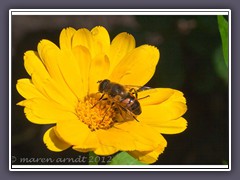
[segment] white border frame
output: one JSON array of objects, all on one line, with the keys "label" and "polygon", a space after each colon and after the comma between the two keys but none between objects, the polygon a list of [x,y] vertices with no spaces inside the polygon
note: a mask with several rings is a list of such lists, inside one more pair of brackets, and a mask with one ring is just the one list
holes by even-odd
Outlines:
[{"label": "white border frame", "polygon": [[[9,82],[10,80],[9,87],[9,170],[12,171],[231,171],[231,10],[229,9],[10,9],[9,12]],[[119,165],[115,166],[105,165],[43,165],[11,165],[12,158],[11,151],[11,107],[12,103],[11,98],[12,94],[11,93],[11,68],[12,70],[11,61],[12,54],[11,50],[12,46],[11,41],[11,21],[13,15],[228,15],[229,19],[229,60],[228,64],[229,74],[229,165],[146,165]]]}]

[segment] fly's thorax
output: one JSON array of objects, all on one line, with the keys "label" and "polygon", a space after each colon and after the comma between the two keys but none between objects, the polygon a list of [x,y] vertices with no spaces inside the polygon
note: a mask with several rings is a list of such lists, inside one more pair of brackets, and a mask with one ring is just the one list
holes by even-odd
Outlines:
[{"label": "fly's thorax", "polygon": [[126,94],[126,90],[125,89],[122,85],[114,83],[111,83],[107,88],[105,94],[106,92],[109,96],[114,97],[118,95],[120,96],[124,96]]}]

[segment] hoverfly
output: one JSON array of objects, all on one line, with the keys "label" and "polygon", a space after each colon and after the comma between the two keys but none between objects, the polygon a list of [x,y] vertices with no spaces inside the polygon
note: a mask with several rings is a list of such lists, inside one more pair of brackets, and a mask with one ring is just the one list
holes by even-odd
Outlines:
[{"label": "hoverfly", "polygon": [[[141,98],[139,99],[138,96],[138,92],[145,90],[150,88],[148,87],[142,87],[134,88],[137,86],[125,86],[111,81],[107,79],[105,79],[97,82],[100,84],[98,89],[101,94],[102,92],[102,95],[99,100],[99,101],[108,99],[112,102],[111,106],[115,106],[120,113],[123,118],[126,119],[132,118],[138,121],[136,118],[136,116],[141,114],[142,113],[141,106],[139,102],[139,100],[148,97],[149,97],[149,95]],[[105,95],[107,95],[107,98],[104,98]]]}]

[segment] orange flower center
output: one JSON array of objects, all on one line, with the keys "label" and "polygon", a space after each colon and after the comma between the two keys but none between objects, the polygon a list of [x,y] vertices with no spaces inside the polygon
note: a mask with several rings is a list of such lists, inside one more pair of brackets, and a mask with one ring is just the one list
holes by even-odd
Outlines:
[{"label": "orange flower center", "polygon": [[111,102],[108,100],[103,100],[99,101],[98,98],[89,96],[90,97],[86,97],[84,101],[79,101],[77,106],[76,111],[77,115],[82,122],[88,125],[89,128],[93,131],[100,129],[108,129],[112,127],[115,121],[114,120],[116,115],[116,111],[113,107]]}]

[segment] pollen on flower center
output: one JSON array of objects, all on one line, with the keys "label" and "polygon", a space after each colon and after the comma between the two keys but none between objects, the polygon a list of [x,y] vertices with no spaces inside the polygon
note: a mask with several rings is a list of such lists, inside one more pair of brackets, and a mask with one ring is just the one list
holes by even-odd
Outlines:
[{"label": "pollen on flower center", "polygon": [[79,101],[77,106],[76,111],[77,115],[81,121],[87,125],[93,131],[100,129],[107,129],[111,127],[114,123],[114,119],[112,119],[116,116],[116,112],[112,106],[110,101],[108,100],[104,100],[100,101],[95,97],[93,97],[89,96],[91,97],[86,97],[84,101]]}]

